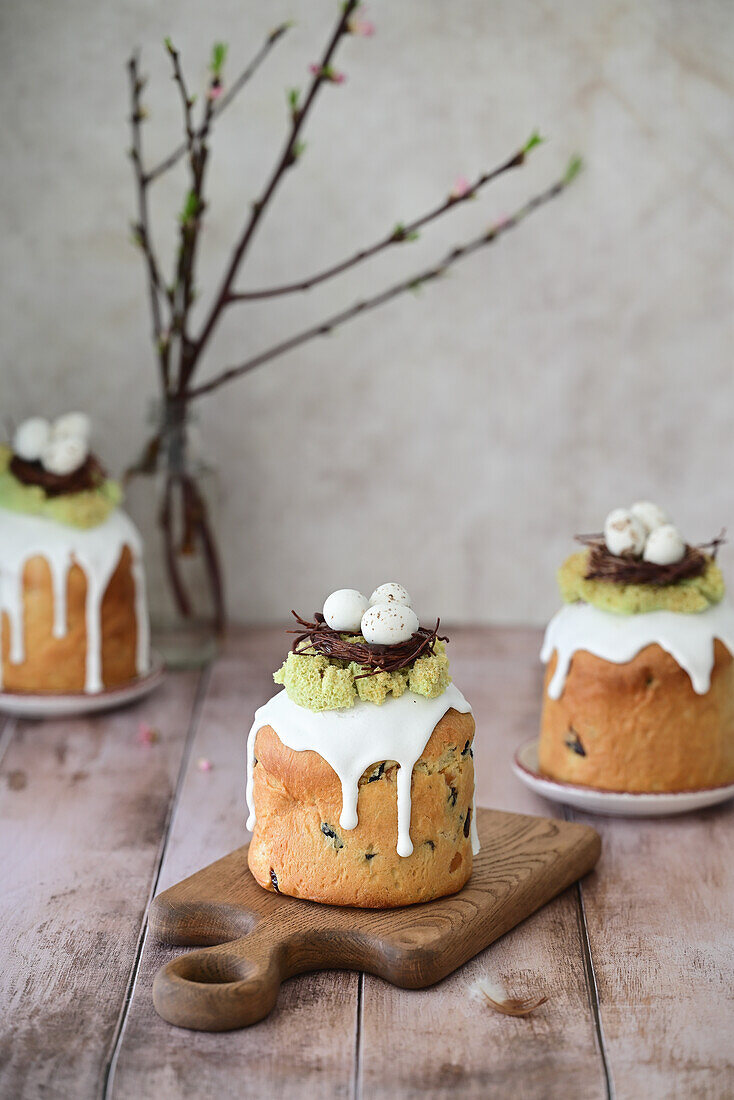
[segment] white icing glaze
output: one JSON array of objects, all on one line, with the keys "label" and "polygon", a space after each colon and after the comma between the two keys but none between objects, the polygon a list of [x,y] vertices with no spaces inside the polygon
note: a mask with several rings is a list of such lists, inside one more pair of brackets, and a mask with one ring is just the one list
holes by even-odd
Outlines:
[{"label": "white icing glaze", "polygon": [[[348,831],[355,828],[358,822],[357,808],[360,778],[368,768],[386,760],[394,760],[400,765],[397,775],[398,856],[409,856],[413,850],[410,834],[412,772],[438,722],[451,707],[462,713],[470,713],[472,708],[455,685],[450,684],[444,693],[435,699],[429,699],[409,691],[397,698],[389,696],[381,706],[359,700],[349,709],[314,712],[293,702],[284,689],[258,709],[248,739],[247,762],[247,803],[250,812],[246,828],[253,830],[255,823],[253,792],[254,750],[257,731],[265,725],[271,726],[285,745],[296,751],[313,750],[323,757],[338,776],[342,790],[341,827]],[[471,826],[472,849],[475,854],[479,849],[473,806]]]},{"label": "white icing glaze", "polygon": [[557,654],[557,665],[548,687],[548,696],[553,699],[561,698],[573,654],[581,649],[612,663],[622,664],[630,661],[644,648],[655,643],[672,656],[687,673],[696,694],[704,694],[709,690],[714,658],[714,640],[719,639],[734,655],[734,608],[724,603],[713,605],[703,612],[687,614],[661,610],[647,613],[621,615],[601,610],[589,604],[577,603],[564,606],[551,620],[547,627],[541,653],[541,660],[547,663],[555,650]]},{"label": "white icing glaze", "polygon": [[[129,547],[132,557],[132,572],[135,588],[135,609],[137,626],[136,669],[140,675],[149,669],[149,630],[141,538],[130,518],[120,510],[113,511],[106,521],[93,528],[83,529],[38,517],[0,508],[0,613],[7,612],[10,625],[10,663],[19,664],[25,660],[24,630],[23,571],[28,560],[37,555],[44,556],[50,567],[54,598],[53,636],[59,638],[65,635],[67,627],[66,593],[68,572],[74,562],[84,570],[86,578],[86,637],[87,641],[85,687],[87,694],[103,691],[101,652],[101,610],[103,597],[125,546]],[[2,684],[2,665],[0,661],[0,688]]]}]

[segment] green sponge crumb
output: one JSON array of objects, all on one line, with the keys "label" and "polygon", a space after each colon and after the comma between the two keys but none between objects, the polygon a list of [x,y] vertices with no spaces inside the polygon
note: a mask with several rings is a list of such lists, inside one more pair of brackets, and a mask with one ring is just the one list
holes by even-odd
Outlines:
[{"label": "green sponge crumb", "polygon": [[445,650],[445,643],[438,641],[435,646],[434,654],[420,657],[409,670],[409,690],[432,699],[442,694],[451,682],[451,678],[449,674],[449,663]]},{"label": "green sponge crumb", "polygon": [[357,695],[352,672],[343,666],[343,662],[331,662],[327,657],[320,655],[305,655],[290,653],[282,667],[273,676],[275,682],[284,685],[289,697],[299,705],[315,711],[353,707]]},{"label": "green sponge crumb", "polygon": [[562,599],[568,603],[583,601],[603,610],[620,614],[633,614],[664,610],[682,613],[698,613],[721,601],[726,588],[721,571],[712,558],[708,559],[704,572],[696,577],[688,578],[666,586],[657,586],[649,584],[621,584],[611,581],[586,578],[589,550],[584,550],[571,555],[559,569],[557,577]]},{"label": "green sponge crumb", "polygon": [[355,677],[355,684],[360,700],[382,705],[390,692],[396,698],[401,696],[408,688],[409,673],[407,669],[402,669],[392,672],[381,672],[374,675],[364,676],[364,667],[350,662],[349,669]]},{"label": "green sponge crumb", "polygon": [[84,528],[94,527],[104,522],[121,501],[122,491],[119,483],[108,479],[96,489],[48,498],[40,486],[24,485],[8,470],[12,454],[9,447],[0,444],[0,507],[13,511],[44,517],[63,524]]},{"label": "green sponge crumb", "polygon": [[[451,681],[444,643],[436,642],[434,654],[421,657],[411,666],[391,672],[382,672],[365,677],[363,667],[353,662],[327,658],[308,649],[289,654],[283,665],[273,676],[275,683],[283,685],[291,699],[299,705],[315,711],[347,708],[352,707],[357,700],[382,705],[390,693],[397,698],[409,690],[429,698],[440,696]],[[348,640],[363,642],[362,636],[349,636]]]}]

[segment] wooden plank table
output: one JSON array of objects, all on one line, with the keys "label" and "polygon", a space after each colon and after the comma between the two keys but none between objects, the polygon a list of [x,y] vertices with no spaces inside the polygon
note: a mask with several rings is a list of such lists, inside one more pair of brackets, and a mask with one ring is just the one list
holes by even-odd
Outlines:
[{"label": "wooden plank table", "polygon": [[[597,870],[438,986],[422,991],[399,990],[376,978],[343,971],[306,975],[286,983],[274,1014],[254,1028],[226,1034],[189,1033],[167,1026],[153,1011],[150,986],[157,967],[175,954],[146,937],[146,910],[152,895],[244,842],[244,744],[253,709],[273,691],[271,675],[286,645],[280,629],[239,631],[210,670],[171,675],[157,695],[131,709],[89,719],[39,723],[0,721],[0,1097],[222,1098],[227,1097],[560,1097],[731,1098],[734,1094],[734,937],[734,815],[731,804],[678,819],[631,821],[583,817],[602,831],[603,853]],[[509,771],[513,750],[537,728],[540,688],[537,630],[506,628],[456,630],[452,635],[452,671],[476,710],[478,801],[499,808],[559,816],[563,812],[528,793]],[[479,976],[502,982],[514,996],[545,992],[549,1001],[527,1020],[495,1015],[468,995]],[[155,744],[138,742],[141,719],[160,732]]]}]

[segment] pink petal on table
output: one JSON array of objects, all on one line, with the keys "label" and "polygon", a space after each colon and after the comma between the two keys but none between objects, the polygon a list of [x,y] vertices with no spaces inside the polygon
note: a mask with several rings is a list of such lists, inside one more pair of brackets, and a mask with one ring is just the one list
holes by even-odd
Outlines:
[{"label": "pink petal on table", "polygon": [[153,744],[159,740],[159,733],[148,724],[147,722],[141,721],[138,726],[137,739],[140,744]]}]

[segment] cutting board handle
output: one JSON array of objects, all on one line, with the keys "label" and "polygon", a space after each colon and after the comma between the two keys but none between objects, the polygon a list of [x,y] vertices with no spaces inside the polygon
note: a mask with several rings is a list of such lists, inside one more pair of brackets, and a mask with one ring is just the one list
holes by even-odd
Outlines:
[{"label": "cutting board handle", "polygon": [[275,929],[263,920],[248,936],[225,944],[198,950],[174,959],[159,970],[153,983],[153,998],[156,1010],[168,1022],[180,1027],[212,1031],[230,1030],[254,1024],[266,1016],[275,1005],[284,975],[285,943],[274,934]]}]

